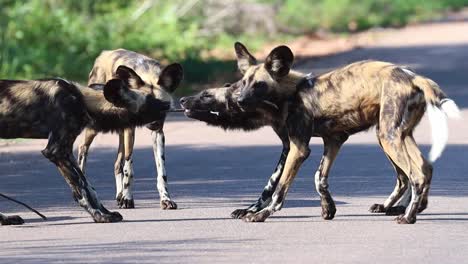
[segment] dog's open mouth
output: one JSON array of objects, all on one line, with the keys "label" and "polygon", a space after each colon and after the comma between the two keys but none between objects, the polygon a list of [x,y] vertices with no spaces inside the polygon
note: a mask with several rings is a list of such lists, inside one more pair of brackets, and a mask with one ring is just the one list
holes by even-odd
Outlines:
[{"label": "dog's open mouth", "polygon": [[214,115],[219,116],[219,112],[217,111],[207,110],[195,109],[183,108],[185,114],[188,115],[194,114],[197,113],[208,113]]}]

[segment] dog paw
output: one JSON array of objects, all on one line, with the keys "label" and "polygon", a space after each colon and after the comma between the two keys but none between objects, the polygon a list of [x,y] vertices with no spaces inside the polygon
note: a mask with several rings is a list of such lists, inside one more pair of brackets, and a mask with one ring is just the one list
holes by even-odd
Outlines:
[{"label": "dog paw", "polygon": [[242,218],[245,222],[264,222],[271,214],[272,213],[268,210],[263,210],[257,213],[249,212]]},{"label": "dog paw", "polygon": [[404,206],[394,206],[396,207],[391,207],[386,210],[385,213],[386,215],[393,216],[398,215],[398,216],[405,213],[406,209],[406,207]]},{"label": "dog paw", "polygon": [[334,217],[336,213],[336,208],[334,204],[330,204],[326,205],[322,205],[322,211],[321,215],[324,220],[332,220]]},{"label": "dog paw", "polygon": [[374,204],[369,208],[369,212],[374,213],[382,213],[386,212],[385,208],[384,208],[383,204]]},{"label": "dog paw", "polygon": [[160,206],[162,210],[173,210],[177,209],[177,205],[174,201],[170,200],[163,200],[160,202]]},{"label": "dog paw", "polygon": [[403,214],[401,215],[399,215],[396,219],[395,217],[395,221],[399,224],[414,224],[416,221],[415,217],[414,219],[410,219],[404,216],[406,215]]},{"label": "dog paw", "polygon": [[[241,219],[249,213],[250,212],[246,209],[238,209],[234,210],[231,214],[231,217],[235,219]],[[252,211],[251,213],[253,213]]]},{"label": "dog paw", "polygon": [[99,223],[108,223],[119,222],[123,220],[123,218],[121,214],[117,212],[112,212],[105,214],[99,211],[96,211],[93,216],[93,218],[94,222]]},{"label": "dog paw", "polygon": [[135,208],[134,201],[133,199],[122,198],[122,200],[121,198],[119,202],[118,200],[118,204],[119,208],[126,209],[131,209]]},{"label": "dog paw", "polygon": [[24,220],[19,216],[17,215],[13,215],[11,216],[7,216],[6,218],[2,218],[1,221],[1,225],[20,225],[24,224]]}]

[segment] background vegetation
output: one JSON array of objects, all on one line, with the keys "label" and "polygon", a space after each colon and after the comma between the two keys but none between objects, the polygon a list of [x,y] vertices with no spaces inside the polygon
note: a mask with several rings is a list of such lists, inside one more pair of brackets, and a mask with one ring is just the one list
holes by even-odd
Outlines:
[{"label": "background vegetation", "polygon": [[[255,48],[272,39],[290,38],[302,34],[322,30],[337,32],[345,32],[361,30],[377,26],[400,26],[413,22],[434,18],[446,11],[460,8],[468,5],[468,0],[279,0],[275,1],[259,0],[148,0],[144,1],[110,0],[95,1],[91,0],[0,0],[0,78],[34,78],[50,76],[59,76],[73,80],[84,82],[95,58],[103,49],[126,48],[147,54],[160,60],[164,63],[178,61],[183,64],[186,72],[186,87],[215,82],[233,74],[236,70],[232,61],[222,61],[215,51],[226,50],[232,54],[232,43],[238,39],[247,42]],[[181,89],[182,94],[188,89]]]}]

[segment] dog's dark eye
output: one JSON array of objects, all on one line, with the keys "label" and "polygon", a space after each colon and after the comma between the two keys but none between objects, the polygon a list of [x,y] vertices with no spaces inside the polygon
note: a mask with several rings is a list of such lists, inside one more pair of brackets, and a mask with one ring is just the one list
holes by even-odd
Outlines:
[{"label": "dog's dark eye", "polygon": [[225,87],[230,87],[231,85],[231,83],[226,83],[222,86]]}]

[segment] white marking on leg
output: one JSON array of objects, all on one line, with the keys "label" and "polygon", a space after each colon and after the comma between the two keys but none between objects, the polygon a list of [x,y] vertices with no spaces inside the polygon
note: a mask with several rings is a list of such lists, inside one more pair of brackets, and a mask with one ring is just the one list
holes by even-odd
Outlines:
[{"label": "white marking on leg", "polygon": [[84,175],[85,173],[85,169],[87,158],[87,151],[83,151],[82,154],[81,152],[78,158],[79,166],[81,170],[83,173]]},{"label": "white marking on leg", "polygon": [[[278,180],[281,175],[283,165],[281,162],[276,168],[274,172],[271,176],[267,184],[264,188],[263,193],[267,193],[265,192],[271,193],[275,190],[273,190],[274,186],[274,183],[278,181]],[[258,199],[257,202],[251,205],[247,208],[247,210],[253,212],[257,212],[271,204],[272,198],[270,197],[264,201],[263,196],[262,194]]]},{"label": "white marking on leg", "polygon": [[383,206],[384,208],[388,208],[389,206],[392,202],[395,196],[393,193],[384,201]]},{"label": "white marking on leg", "polygon": [[125,159],[123,170],[123,179],[122,184],[123,184],[122,188],[123,199],[129,200],[133,200],[133,196],[132,191],[134,174],[133,169],[133,162],[131,157],[130,159],[126,160]]},{"label": "white marking on leg", "polygon": [[164,133],[161,131],[156,132],[154,131],[152,132],[153,140],[153,149],[157,172],[157,188],[160,196],[160,200],[163,201],[171,200],[167,187],[166,177],[165,160],[164,154],[165,148],[165,144]]},{"label": "white marking on leg", "polygon": [[[390,207],[399,202],[395,202],[395,198],[401,190],[400,189],[400,188],[404,188],[404,185],[405,183],[399,180],[398,180],[397,184],[394,189],[390,195],[385,201],[383,205],[383,207],[388,209]],[[410,188],[408,184],[406,184],[406,189],[402,196],[401,196],[399,200],[403,199],[402,198],[405,194],[409,195],[409,190]],[[408,199],[408,204],[409,202],[409,200],[410,196],[404,199]],[[407,204],[404,205],[407,206]]]},{"label": "white marking on leg", "polygon": [[116,190],[116,199],[121,192],[122,194],[123,188],[123,174],[121,173],[117,173],[119,174],[115,174]]},{"label": "white marking on leg", "polygon": [[320,167],[315,173],[314,178],[315,182],[315,186],[316,190],[320,197],[323,195],[320,192],[320,178],[321,172]]}]

